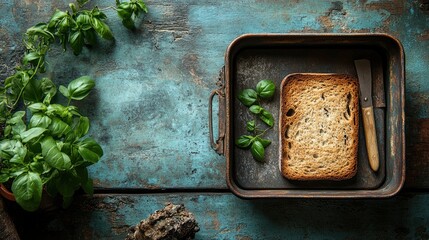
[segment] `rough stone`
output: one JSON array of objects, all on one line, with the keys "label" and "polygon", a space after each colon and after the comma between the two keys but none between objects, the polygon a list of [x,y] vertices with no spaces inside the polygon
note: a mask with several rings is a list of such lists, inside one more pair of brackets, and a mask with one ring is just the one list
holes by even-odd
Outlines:
[{"label": "rough stone", "polygon": [[142,221],[134,227],[130,228],[130,232],[125,240],[181,240],[181,239],[185,240],[194,239],[195,233],[199,231],[199,227],[193,214],[185,209],[184,205],[175,205],[169,202],[164,209],[156,211],[147,218]]}]

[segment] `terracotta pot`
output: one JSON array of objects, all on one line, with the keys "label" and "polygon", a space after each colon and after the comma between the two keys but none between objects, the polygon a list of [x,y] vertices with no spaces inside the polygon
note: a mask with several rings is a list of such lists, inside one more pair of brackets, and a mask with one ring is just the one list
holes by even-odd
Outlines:
[{"label": "terracotta pot", "polygon": [[0,195],[7,199],[11,201],[16,201],[13,193],[6,188],[3,184],[0,184]]},{"label": "terracotta pot", "polygon": [[[57,199],[52,197],[47,193],[45,189],[43,189],[42,197],[41,202],[39,208],[39,210],[46,211],[51,211],[55,210],[59,208],[60,204]],[[0,195],[9,200],[10,201],[16,202],[16,200],[13,193],[6,187],[2,184],[0,184]]]}]

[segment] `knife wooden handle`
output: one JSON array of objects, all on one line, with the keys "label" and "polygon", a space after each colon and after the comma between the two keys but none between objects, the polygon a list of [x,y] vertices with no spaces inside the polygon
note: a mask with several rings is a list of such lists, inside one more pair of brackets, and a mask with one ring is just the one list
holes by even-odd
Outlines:
[{"label": "knife wooden handle", "polygon": [[377,140],[376,133],[374,115],[373,107],[372,106],[368,107],[362,108],[363,120],[364,129],[365,133],[365,137],[367,150],[370,166],[373,171],[377,171],[379,168],[379,157]]}]

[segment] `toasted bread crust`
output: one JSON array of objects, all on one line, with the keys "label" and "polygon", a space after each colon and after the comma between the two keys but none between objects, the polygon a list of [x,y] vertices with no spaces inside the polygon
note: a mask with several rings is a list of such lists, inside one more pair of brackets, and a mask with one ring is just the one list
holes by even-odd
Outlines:
[{"label": "toasted bread crust", "polygon": [[343,180],[352,178],[356,173],[357,167],[358,133],[359,126],[358,89],[358,80],[352,76],[336,74],[295,74],[287,76],[283,81],[281,87],[280,120],[280,141],[281,145],[280,152],[280,170],[285,177],[292,180]]}]

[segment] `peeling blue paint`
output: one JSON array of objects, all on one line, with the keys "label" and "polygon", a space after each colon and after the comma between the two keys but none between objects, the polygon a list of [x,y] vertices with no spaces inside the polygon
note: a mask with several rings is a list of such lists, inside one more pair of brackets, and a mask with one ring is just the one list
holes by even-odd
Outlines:
[{"label": "peeling blue paint", "polygon": [[[130,226],[135,225],[169,202],[176,204],[184,203],[185,207],[194,214],[200,228],[194,239],[325,239],[426,239],[428,234],[429,208],[427,204],[429,200],[427,194],[415,195],[406,195],[380,201],[366,200],[277,199],[248,201],[240,199],[230,194],[155,194],[151,195],[126,195],[96,196],[92,199],[80,198],[73,206],[73,210],[66,210],[51,221],[57,224],[57,230],[51,229],[51,233],[60,231],[65,239],[124,239]],[[36,233],[39,238],[49,237],[49,231],[44,227]],[[81,224],[84,217],[85,223]]]}]

